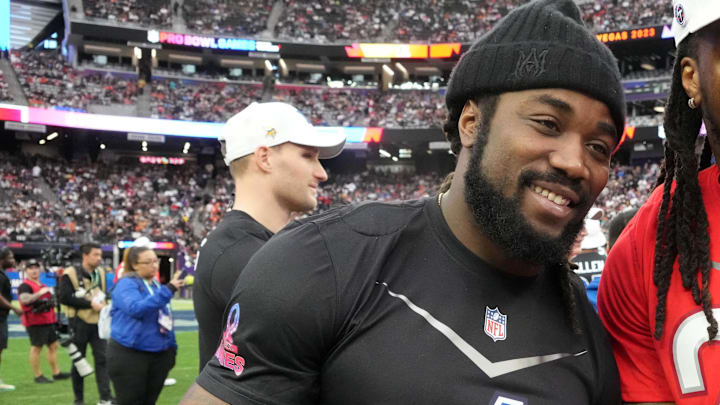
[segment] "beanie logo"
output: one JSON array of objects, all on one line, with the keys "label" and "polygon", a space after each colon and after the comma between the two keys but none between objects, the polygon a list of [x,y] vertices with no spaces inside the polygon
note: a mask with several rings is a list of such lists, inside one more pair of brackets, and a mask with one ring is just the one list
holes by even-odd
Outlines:
[{"label": "beanie logo", "polygon": [[548,53],[548,49],[538,52],[536,48],[532,48],[527,55],[521,50],[517,61],[515,70],[511,77],[514,80],[520,80],[529,77],[538,77],[544,73],[545,71],[546,58]]},{"label": "beanie logo", "polygon": [[675,7],[674,11],[675,15],[675,17],[679,25],[683,26],[686,22],[684,8],[679,2]]}]

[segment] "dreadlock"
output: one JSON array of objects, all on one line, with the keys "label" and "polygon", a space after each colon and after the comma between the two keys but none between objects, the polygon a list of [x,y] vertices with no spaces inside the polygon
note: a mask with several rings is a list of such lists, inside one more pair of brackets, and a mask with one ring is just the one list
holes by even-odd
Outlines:
[{"label": "dreadlock", "polygon": [[[577,265],[571,263],[569,259],[562,263],[555,264],[553,268],[547,269],[556,276],[561,289],[567,324],[575,334],[582,335],[582,330],[578,315],[577,302],[575,295],[572,278],[573,269],[577,269]],[[458,104],[449,106],[446,120],[443,126],[443,130],[447,139],[450,143],[451,150],[457,157],[462,147],[459,132],[459,119],[465,104]],[[479,97],[475,100],[481,112],[482,125],[489,125],[494,115],[499,99],[498,95],[493,94]],[[452,182],[454,175],[454,171],[448,174],[439,188],[439,192],[443,193],[448,191]]]},{"label": "dreadlock", "polygon": [[[663,333],[666,316],[667,299],[674,263],[677,257],[683,288],[691,292],[694,302],[701,306],[709,325],[707,329],[710,341],[718,334],[718,324],[712,314],[711,297],[709,290],[710,268],[708,221],[698,180],[698,159],[695,152],[695,145],[702,123],[702,114],[700,109],[689,109],[688,104],[689,98],[682,87],[682,71],[681,60],[686,57],[697,58],[697,45],[693,34],[678,45],[671,86],[664,122],[666,136],[664,161],[657,185],[664,185],[658,220],[653,280],[657,288],[656,324],[654,334],[655,339],[660,339]],[[676,189],[671,193],[673,181]],[[698,283],[698,273],[702,279]]]}]

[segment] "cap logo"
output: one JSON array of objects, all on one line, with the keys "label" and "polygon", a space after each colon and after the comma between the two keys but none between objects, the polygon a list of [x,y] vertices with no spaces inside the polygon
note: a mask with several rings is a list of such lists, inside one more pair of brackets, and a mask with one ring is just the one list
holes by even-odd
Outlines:
[{"label": "cap logo", "polygon": [[267,130],[265,135],[267,139],[268,138],[274,139],[277,134],[277,133],[276,129],[272,128]]},{"label": "cap logo", "polygon": [[686,21],[684,7],[679,3],[675,6],[674,11],[675,17],[678,24],[682,26],[685,25]]},{"label": "cap logo", "polygon": [[519,57],[517,61],[515,70],[511,76],[512,79],[517,81],[529,77],[538,77],[545,72],[546,57],[548,53],[548,48],[538,52],[536,48],[532,48],[527,55],[521,49],[519,52]]}]

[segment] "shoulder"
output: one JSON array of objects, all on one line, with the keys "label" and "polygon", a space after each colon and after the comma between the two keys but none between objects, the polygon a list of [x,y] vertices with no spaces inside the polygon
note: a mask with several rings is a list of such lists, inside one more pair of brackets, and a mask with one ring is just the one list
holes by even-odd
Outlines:
[{"label": "shoulder", "polygon": [[22,282],[18,287],[18,292],[23,292],[32,291],[32,286],[26,282]]},{"label": "shoulder", "polygon": [[382,236],[395,233],[405,228],[413,219],[422,214],[426,199],[392,202],[367,202],[334,209],[320,215],[309,217],[297,222],[294,226],[286,227],[281,233],[288,233],[293,231],[291,230],[313,227],[322,232],[330,232],[337,231],[364,236]]}]

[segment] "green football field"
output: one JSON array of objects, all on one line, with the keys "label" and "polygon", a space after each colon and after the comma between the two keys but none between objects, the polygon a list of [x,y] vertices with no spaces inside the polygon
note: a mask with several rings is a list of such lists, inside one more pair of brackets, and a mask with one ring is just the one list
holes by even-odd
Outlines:
[{"label": "green football field", "polygon": [[[15,385],[16,390],[12,392],[0,392],[0,405],[23,405],[27,404],[40,405],[71,405],[74,399],[70,379],[54,382],[50,384],[38,384],[33,382],[33,376],[28,361],[29,341],[27,337],[9,339],[8,349],[3,350],[0,367],[0,375],[6,383]],[[157,404],[177,404],[198,375],[198,342],[197,331],[177,332],[178,353],[175,366],[171,371],[169,377],[175,378],[178,382],[173,386],[164,387]],[[93,373],[85,379],[85,395],[84,399],[86,405],[95,405],[99,398]],[[69,371],[71,363],[66,349],[61,347],[58,352],[58,358],[60,365],[61,371]],[[46,349],[44,349],[41,358],[41,365],[45,376],[49,376],[51,372],[45,356]],[[185,303],[181,300],[177,303],[173,300],[173,309],[192,309],[192,301]],[[87,358],[92,366],[92,350],[88,344]]]}]

